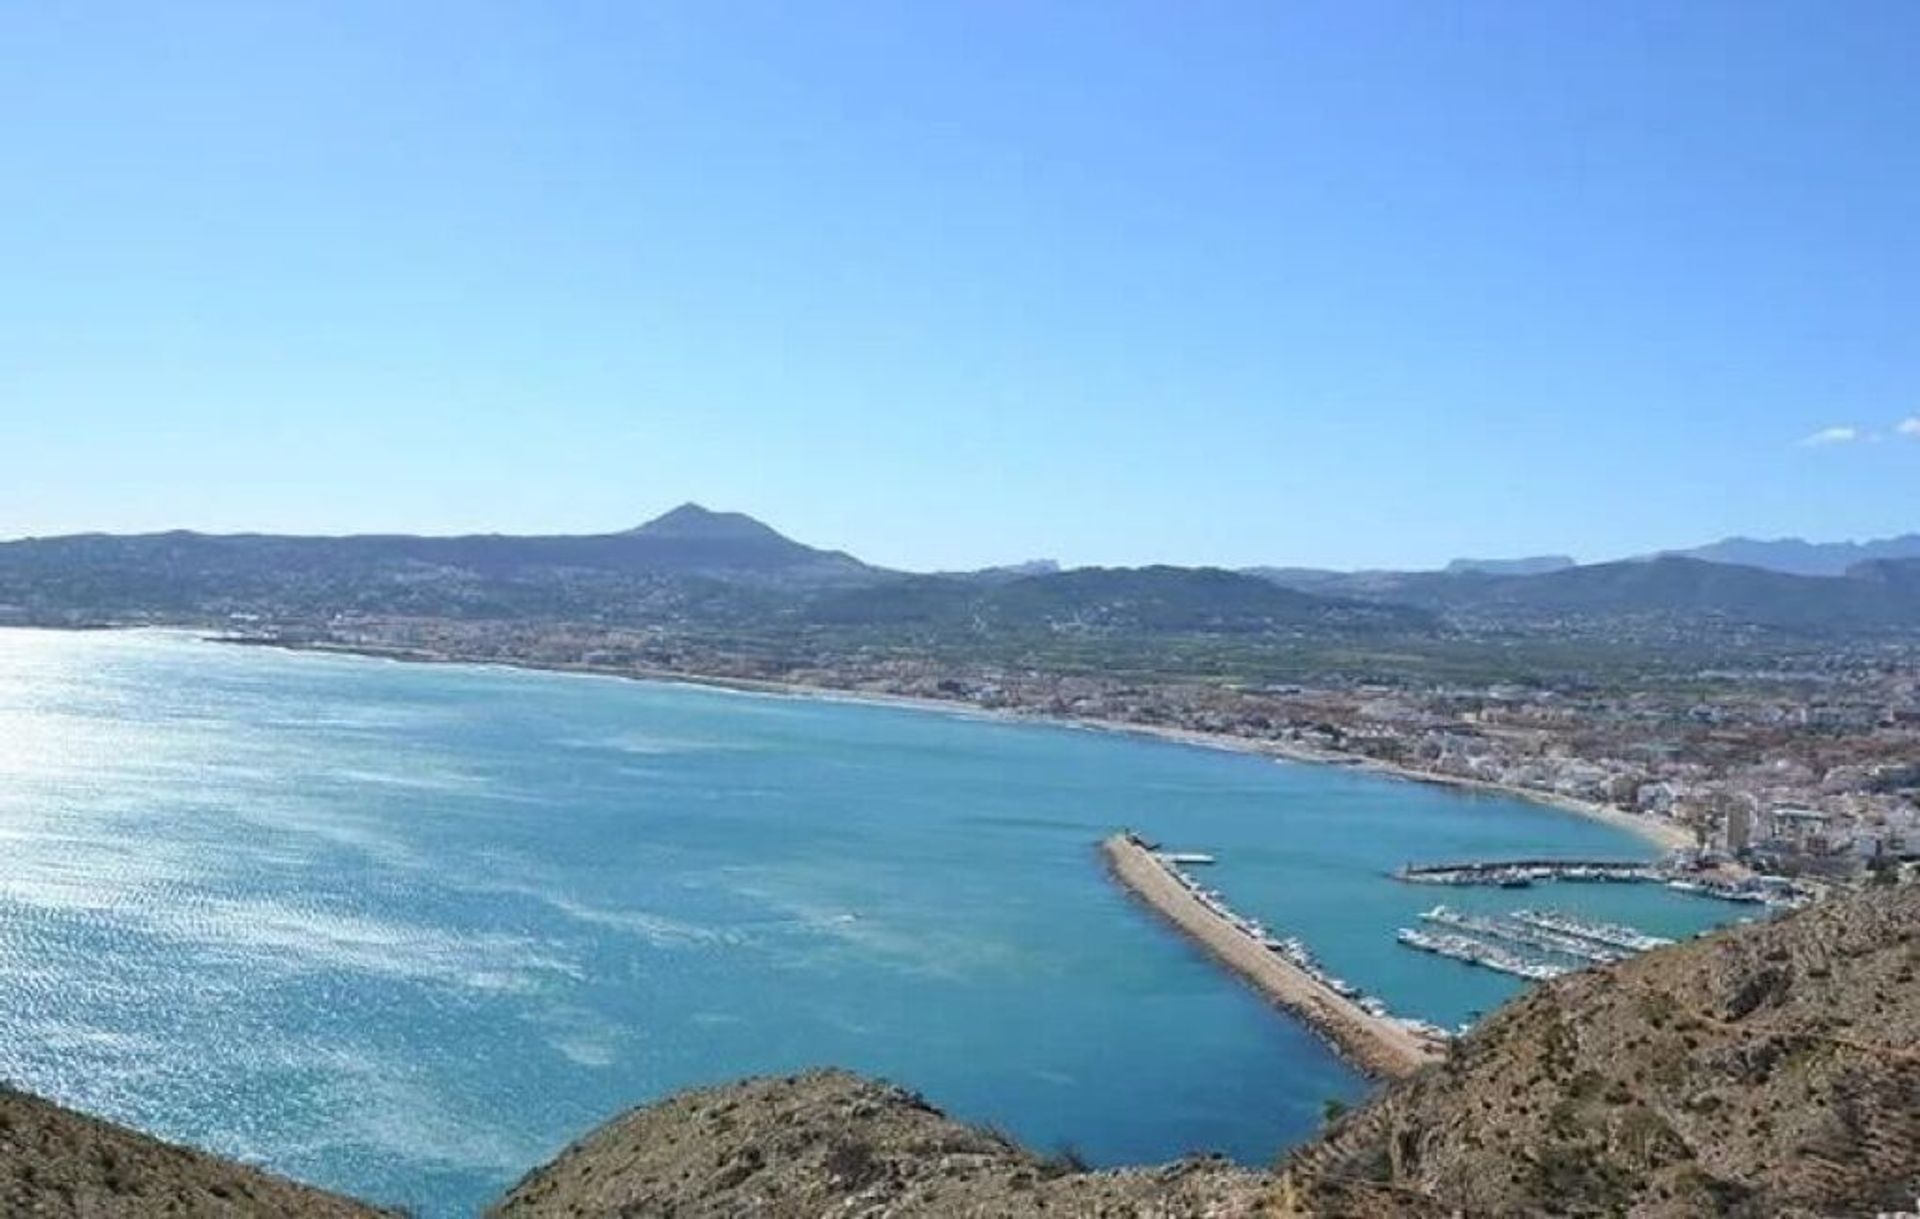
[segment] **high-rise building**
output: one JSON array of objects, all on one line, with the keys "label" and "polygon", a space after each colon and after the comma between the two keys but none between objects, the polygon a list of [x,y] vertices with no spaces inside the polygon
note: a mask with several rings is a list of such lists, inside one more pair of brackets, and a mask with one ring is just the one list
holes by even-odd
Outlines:
[{"label": "high-rise building", "polygon": [[1731,855],[1738,855],[1746,851],[1751,845],[1753,828],[1751,811],[1744,803],[1736,802],[1726,809],[1724,820],[1725,849]]}]

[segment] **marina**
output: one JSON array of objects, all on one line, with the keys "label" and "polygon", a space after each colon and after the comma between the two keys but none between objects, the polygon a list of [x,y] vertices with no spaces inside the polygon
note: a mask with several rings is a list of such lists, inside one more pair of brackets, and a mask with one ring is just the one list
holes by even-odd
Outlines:
[{"label": "marina", "polygon": [[1599,964],[1611,963],[1626,959],[1632,952],[1615,946],[1602,944],[1560,931],[1508,917],[1469,915],[1441,905],[1421,914],[1423,921],[1449,928]]},{"label": "marina", "polygon": [[1664,937],[1645,934],[1631,927],[1580,918],[1562,912],[1522,909],[1511,916],[1515,921],[1549,931],[1572,936],[1593,943],[1630,952],[1640,952],[1672,944],[1672,940]]},{"label": "marina", "polygon": [[1517,888],[1548,881],[1642,883],[1660,878],[1655,867],[1644,862],[1579,860],[1519,859],[1504,861],[1482,861],[1428,865],[1405,865],[1395,873],[1396,878],[1409,883],[1448,885],[1469,885]]},{"label": "marina", "polygon": [[1392,875],[1403,882],[1428,885],[1524,888],[1545,882],[1632,884],[1658,884],[1676,892],[1729,902],[1780,908],[1797,908],[1811,898],[1799,885],[1781,878],[1750,875],[1732,879],[1669,862],[1657,863],[1605,860],[1516,859],[1401,866]]},{"label": "marina", "polygon": [[1393,1016],[1385,1003],[1323,969],[1300,939],[1277,934],[1260,922],[1234,912],[1219,893],[1199,883],[1134,833],[1123,832],[1105,839],[1100,846],[1113,874],[1128,890],[1268,998],[1296,1014],[1366,1073],[1388,1079],[1403,1076],[1440,1057],[1450,1034],[1429,1022]]},{"label": "marina", "polygon": [[[1234,911],[1221,893],[1185,872],[1183,866],[1217,863],[1212,853],[1169,850],[1128,831],[1101,844],[1116,877],[1139,897],[1270,998],[1298,1014],[1362,1068],[1375,1075],[1401,1074],[1443,1051],[1451,1034],[1437,1024],[1395,1016],[1386,1003],[1326,969],[1300,937],[1278,933],[1259,920]],[[1419,913],[1424,927],[1400,927],[1394,935],[1398,945],[1529,982],[1547,981],[1588,966],[1616,963],[1673,941],[1632,927],[1545,908],[1476,913],[1441,904]],[[1522,886],[1557,879],[1640,882],[1666,879],[1655,866],[1603,861],[1522,860],[1401,870],[1400,877],[1422,883]]]},{"label": "marina", "polygon": [[1534,981],[1549,980],[1571,971],[1569,966],[1532,959],[1496,945],[1460,933],[1427,931],[1402,927],[1396,934],[1397,940],[1403,945],[1495,971]]},{"label": "marina", "polygon": [[1428,928],[1399,928],[1395,940],[1403,946],[1529,980],[1547,980],[1586,966],[1616,963],[1673,941],[1626,926],[1594,920],[1561,911],[1525,909],[1506,914],[1474,914],[1439,904],[1419,915]]}]

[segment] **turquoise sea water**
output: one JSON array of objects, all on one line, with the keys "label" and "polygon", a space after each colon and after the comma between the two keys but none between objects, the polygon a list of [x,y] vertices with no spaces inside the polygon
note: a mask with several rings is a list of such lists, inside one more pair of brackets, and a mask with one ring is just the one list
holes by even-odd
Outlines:
[{"label": "turquoise sea water", "polygon": [[1314,1131],[1325,1098],[1357,1098],[1365,1085],[1294,1021],[1273,1012],[1114,889],[1093,851],[1098,837],[1123,824],[1222,858],[1211,877],[1236,906],[1304,937],[1333,968],[1407,1012],[1453,1023],[1516,992],[1519,983],[1396,947],[1391,931],[1439,898],[1484,909],[1546,903],[1682,934],[1732,916],[1735,908],[1642,887],[1564,886],[1511,893],[1403,887],[1383,874],[1399,862],[1514,853],[1648,854],[1623,832],[1516,801],[1109,734],[903,709],[483,668],[423,666],[212,645],[169,634],[0,631],[0,1077],[94,1112],[430,1216],[466,1214],[600,1119],[671,1090],[748,1074],[834,1063],[889,1076],[965,1118],[994,1122],[1040,1148],[1071,1144],[1096,1162],[1161,1159],[1204,1148],[1260,1163]]}]

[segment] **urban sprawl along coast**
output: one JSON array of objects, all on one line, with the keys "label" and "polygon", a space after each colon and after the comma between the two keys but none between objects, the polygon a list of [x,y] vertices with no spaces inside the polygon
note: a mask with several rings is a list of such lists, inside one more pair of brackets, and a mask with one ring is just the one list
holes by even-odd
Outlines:
[{"label": "urban sprawl along coast", "polygon": [[1839,882],[1872,878],[1920,855],[1920,817],[1911,794],[1920,784],[1920,670],[1908,655],[1843,657],[1816,668],[1724,668],[1673,681],[1588,685],[1431,683],[1407,680],[1248,684],[1159,676],[1119,677],[859,652],[793,658],[649,632],[412,620],[333,622],[323,631],[241,631],[239,638],[426,660],[487,662],[869,697],[902,698],[1153,733],[1313,761],[1366,766],[1412,778],[1515,793],[1615,821],[1672,848],[1749,861],[1760,870]]}]

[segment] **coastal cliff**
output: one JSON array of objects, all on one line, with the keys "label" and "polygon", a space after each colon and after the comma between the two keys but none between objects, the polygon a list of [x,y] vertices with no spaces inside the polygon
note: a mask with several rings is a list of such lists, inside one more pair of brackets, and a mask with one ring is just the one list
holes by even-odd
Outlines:
[{"label": "coastal cliff", "polygon": [[[1087,1171],[1069,1157],[1045,1157],[944,1116],[915,1094],[836,1070],[748,1081],[683,1094],[620,1116],[528,1174],[491,1211],[499,1219],[633,1215],[704,1219],[721,1216],[1141,1216],[1145,1217],[1634,1215],[1650,1219],[1901,1214],[1920,1206],[1920,884],[1876,887],[1785,916],[1545,983],[1495,1014],[1441,1062],[1393,1084],[1267,1174],[1204,1158],[1162,1167]],[[383,1212],[9,1092],[0,1092],[0,1212],[52,1216],[303,1216],[354,1219]]]}]

